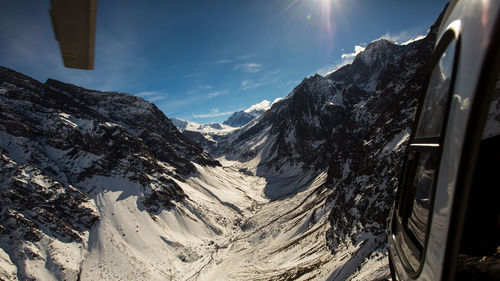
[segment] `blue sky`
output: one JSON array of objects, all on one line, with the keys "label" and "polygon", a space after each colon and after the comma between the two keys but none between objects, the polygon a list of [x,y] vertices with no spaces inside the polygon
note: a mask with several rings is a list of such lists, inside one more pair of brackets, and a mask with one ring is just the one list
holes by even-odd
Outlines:
[{"label": "blue sky", "polygon": [[316,73],[323,74],[352,59],[355,49],[360,50],[369,42],[384,37],[402,43],[425,33],[448,1],[434,0],[406,1],[402,0],[165,0],[134,1],[99,0],[96,39],[95,70],[87,71],[64,68],[48,15],[50,0],[4,0],[0,6],[0,64],[44,82],[48,77],[92,89],[123,92],[140,96],[153,102],[169,117],[175,117],[201,123],[222,122],[234,111],[245,109],[264,100],[272,101],[277,98],[284,97],[304,78]]}]

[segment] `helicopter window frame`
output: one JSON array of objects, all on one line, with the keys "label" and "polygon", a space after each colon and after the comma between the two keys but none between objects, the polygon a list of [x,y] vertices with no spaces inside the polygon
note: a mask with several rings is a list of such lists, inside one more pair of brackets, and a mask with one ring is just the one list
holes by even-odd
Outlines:
[{"label": "helicopter window frame", "polygon": [[[423,267],[423,262],[426,252],[432,218],[432,212],[434,204],[436,187],[441,159],[442,149],[454,87],[460,50],[460,36],[453,30],[448,30],[443,35],[432,58],[424,89],[421,96],[409,144],[401,173],[399,185],[396,197],[394,217],[392,227],[397,248],[403,262],[404,266],[410,277],[415,278],[419,275]],[[444,91],[432,83],[443,59],[452,50],[449,68],[444,76],[442,83],[448,81]],[[422,204],[423,199],[428,199],[424,224],[425,230],[415,234],[415,217],[417,204]],[[433,134],[422,134],[422,125],[428,126],[425,122],[435,115],[435,110],[440,110],[438,124],[430,124]],[[431,172],[431,178],[420,187],[425,189],[427,198],[416,198],[418,189],[421,182],[415,182],[416,178],[423,179],[422,175]],[[432,94],[439,96],[437,100],[445,103],[432,108]],[[427,165],[433,166],[426,170]],[[432,158],[433,163],[427,163]],[[413,221],[413,225],[409,224]]]},{"label": "helicopter window frame", "polygon": [[485,125],[489,108],[495,88],[500,76],[500,32],[500,18],[497,19],[492,32],[490,36],[491,40],[489,45],[486,50],[481,69],[476,85],[474,96],[472,103],[470,116],[465,133],[465,137],[457,181],[456,188],[459,192],[455,192],[451,214],[450,225],[447,238],[445,256],[443,264],[443,271],[442,280],[455,280],[456,274],[457,258],[460,251],[465,222],[465,217],[468,211],[468,208],[473,178],[475,174],[479,150],[481,144]]}]

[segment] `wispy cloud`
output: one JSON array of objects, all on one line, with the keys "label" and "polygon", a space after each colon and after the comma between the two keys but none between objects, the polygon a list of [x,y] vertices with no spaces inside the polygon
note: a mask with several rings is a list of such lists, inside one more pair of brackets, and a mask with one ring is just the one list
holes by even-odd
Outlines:
[{"label": "wispy cloud", "polygon": [[254,53],[249,53],[244,55],[243,55],[235,57],[236,58],[228,59],[222,59],[215,61],[215,64],[226,64],[235,62],[240,61],[246,60],[252,58],[256,56]]},{"label": "wispy cloud", "polygon": [[270,72],[269,75],[272,76],[277,75],[283,70],[281,69],[277,69],[275,70]]},{"label": "wispy cloud", "polygon": [[405,45],[411,43],[420,39],[424,38],[425,36],[413,30],[404,30],[400,32],[395,34],[391,34],[390,32],[387,32],[378,39],[386,39],[394,42],[401,45]]},{"label": "wispy cloud", "polygon": [[256,88],[265,85],[262,83],[258,82],[254,82],[251,80],[244,80],[243,82],[242,80],[241,86],[243,90],[247,90],[252,88]]},{"label": "wispy cloud", "polygon": [[281,88],[286,87],[287,87],[291,85],[294,85],[295,86],[299,84],[300,82],[300,80],[291,80],[285,83],[283,83],[277,87]]},{"label": "wispy cloud", "polygon": [[191,93],[185,97],[187,98],[185,98],[176,100],[169,100],[171,101],[161,103],[160,106],[164,107],[168,109],[172,109],[185,106],[199,104],[203,103],[206,100],[211,99],[218,96],[225,95],[229,94],[229,91],[225,90],[220,90],[211,92],[207,94],[199,93],[195,95],[194,93],[199,92],[199,90],[193,90],[186,93]]},{"label": "wispy cloud", "polygon": [[209,90],[213,88],[211,85],[202,85],[197,88],[190,90],[184,93],[187,95],[191,95],[199,92],[205,90]]},{"label": "wispy cloud", "polygon": [[141,97],[147,97],[154,96],[162,93],[155,91],[144,91],[142,92],[137,93],[134,95]]},{"label": "wispy cloud", "polygon": [[240,56],[238,56],[237,59],[242,60],[248,59],[252,58],[256,56],[254,53],[250,53]]},{"label": "wispy cloud", "polygon": [[234,62],[234,60],[232,59],[222,59],[217,61],[216,60],[215,64],[225,64]]},{"label": "wispy cloud", "polygon": [[333,72],[339,68],[352,62],[352,58],[350,59],[345,59],[338,61],[337,62],[337,63],[326,65],[318,69],[313,73],[310,75],[318,74],[324,76],[325,76]]},{"label": "wispy cloud", "polygon": [[136,93],[135,95],[143,98],[151,102],[154,102],[166,99],[167,98],[169,94],[165,92],[157,91],[144,91],[142,92]]},{"label": "wispy cloud", "polygon": [[400,44],[403,45],[407,45],[414,42],[425,38],[427,36],[425,35],[419,35],[406,41]]},{"label": "wispy cloud", "polygon": [[229,93],[227,90],[221,90],[213,92],[212,92],[207,95],[207,96],[209,99],[213,98],[217,96],[226,95]]},{"label": "wispy cloud", "polygon": [[216,109],[212,109],[210,113],[202,114],[196,114],[192,116],[195,118],[210,118],[224,116],[232,114],[235,111],[223,112],[219,112],[219,109],[215,108]]},{"label": "wispy cloud", "polygon": [[243,72],[252,73],[256,73],[262,70],[263,66],[263,65],[256,63],[246,63],[242,64],[238,64],[234,66],[233,70],[237,70]]}]

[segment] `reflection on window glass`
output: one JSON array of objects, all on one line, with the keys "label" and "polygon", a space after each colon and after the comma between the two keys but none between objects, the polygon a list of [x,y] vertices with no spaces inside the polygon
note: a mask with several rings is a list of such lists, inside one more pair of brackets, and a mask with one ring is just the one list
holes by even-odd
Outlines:
[{"label": "reflection on window glass", "polygon": [[414,235],[421,245],[424,245],[426,231],[427,229],[431,199],[431,189],[437,164],[437,153],[421,153],[419,159],[415,176],[412,187],[415,193],[415,197],[411,209],[410,216],[408,222],[408,228]]},{"label": "reflection on window glass", "polygon": [[485,126],[482,137],[482,139],[490,138],[491,137],[500,135],[500,74],[497,79],[496,86],[493,93],[492,101],[491,101]]},{"label": "reflection on window glass", "polygon": [[415,137],[420,138],[439,137],[442,129],[448,97],[453,66],[453,62],[455,50],[455,41],[452,41],[447,48],[441,57],[439,62],[434,68],[430,79],[417,128]]}]

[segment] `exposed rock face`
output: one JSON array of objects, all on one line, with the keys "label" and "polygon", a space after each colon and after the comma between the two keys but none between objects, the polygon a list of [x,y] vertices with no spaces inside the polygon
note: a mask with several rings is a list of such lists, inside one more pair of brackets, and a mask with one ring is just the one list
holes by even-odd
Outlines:
[{"label": "exposed rock face", "polygon": [[424,39],[402,46],[383,39],[370,43],[366,49],[355,58],[352,64],[345,66],[325,77],[317,75],[305,79],[283,100],[275,104],[260,117],[252,121],[241,129],[233,132],[219,142],[219,147],[212,152],[230,160],[257,161],[255,173],[266,177],[287,177],[291,171],[303,175],[328,170],[328,176],[324,187],[333,191],[329,198],[332,208],[330,215],[331,230],[326,234],[333,254],[352,246],[365,253],[361,257],[354,255],[349,270],[339,271],[338,280],[349,277],[370,256],[365,254],[379,248],[381,252],[385,252],[385,223],[391,205],[403,154],[409,137],[418,99],[422,91],[427,64],[431,57],[439,23],[439,19]]},{"label": "exposed rock face", "polygon": [[[364,147],[364,142],[370,138],[370,132],[363,132],[361,137],[351,138],[352,132],[360,132],[364,128],[370,128],[380,114],[393,119],[391,126],[400,131],[409,126],[408,120],[412,115],[416,102],[415,98],[421,89],[426,64],[432,50],[434,33],[425,39],[408,45],[398,45],[383,39],[370,44],[365,51],[359,54],[351,65],[347,65],[326,77],[316,75],[305,79],[284,99],[276,103],[260,117],[251,122],[239,130],[233,132],[219,142],[218,148],[212,151],[215,155],[247,161],[261,154],[260,167],[264,166],[277,170],[286,163],[290,165],[300,165],[307,169],[321,170],[336,166],[329,159],[341,159],[340,155]],[[334,171],[339,169],[331,168],[330,179],[334,179]],[[398,124],[399,120],[404,120],[405,124]],[[387,134],[385,130],[379,133]]]},{"label": "exposed rock face", "polygon": [[[373,49],[378,46],[387,46],[387,41],[377,44],[371,43],[364,52],[358,55],[352,65],[339,69],[348,77],[353,77],[353,73],[362,73],[366,61],[373,61],[366,58],[366,51],[370,54],[376,54],[375,69],[384,69],[376,75],[379,79],[374,88],[374,94],[364,102],[362,107],[353,114],[352,125],[346,125],[341,139],[336,144],[338,153],[331,160],[328,173],[327,186],[335,191],[330,198],[334,202],[330,217],[331,229],[328,235],[331,249],[334,253],[341,248],[366,242],[366,232],[379,238],[374,247],[386,248],[385,229],[386,221],[393,199],[407,142],[409,137],[418,100],[422,94],[424,81],[440,21],[440,17],[431,28],[430,33],[423,39],[405,46],[387,47],[396,53],[396,58],[388,59],[389,63],[381,63],[384,53]],[[353,81],[366,89],[371,80],[358,78]],[[328,79],[339,78],[339,74],[333,73]]]},{"label": "exposed rock face", "polygon": [[[57,246],[46,247],[56,241],[63,241],[82,251],[86,247],[89,231],[99,220],[99,213],[91,197],[110,188],[102,179],[128,182],[132,184],[115,187],[125,192],[141,194],[137,207],[155,213],[186,197],[183,191],[173,179],[181,180],[196,171],[194,163],[206,166],[216,166],[221,164],[214,160],[200,147],[178,131],[156,106],[139,98],[126,94],[92,91],[50,79],[44,84],[9,69],[0,67],[0,175],[0,203],[0,246],[8,252],[11,259],[18,267],[18,275],[26,279],[36,278],[32,272],[26,272],[27,260],[46,265]],[[51,263],[61,277],[76,280],[81,254],[64,261],[54,257]]]}]

